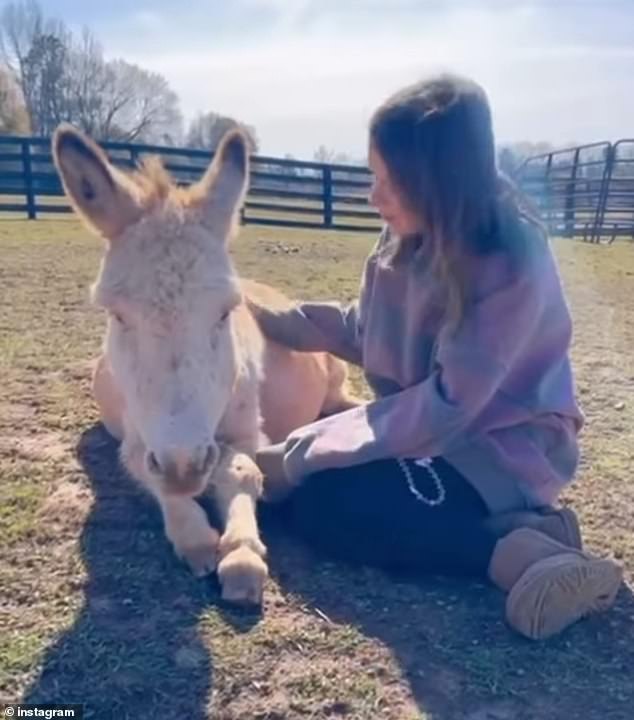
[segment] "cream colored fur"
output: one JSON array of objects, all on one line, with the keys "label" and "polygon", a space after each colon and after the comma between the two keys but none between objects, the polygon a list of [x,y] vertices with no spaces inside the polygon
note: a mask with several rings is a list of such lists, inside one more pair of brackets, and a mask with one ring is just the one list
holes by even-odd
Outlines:
[{"label": "cream colored fur", "polygon": [[[267,570],[264,547],[258,532],[254,506],[262,491],[262,476],[253,459],[260,443],[282,441],[292,429],[355,404],[346,391],[346,365],[324,353],[295,353],[265,340],[245,303],[245,296],[278,308],[290,303],[282,294],[267,286],[239,279],[229,257],[228,242],[236,231],[236,214],[244,198],[248,181],[248,145],[239,130],[226,135],[203,179],[187,191],[176,187],[159,163],[153,162],[136,174],[123,174],[111,165],[99,146],[68,125],[58,128],[53,143],[55,162],[77,214],[106,239],[106,249],[93,290],[93,301],[109,313],[102,357],[97,360],[92,387],[106,429],[121,442],[121,457],[129,472],[155,496],[162,510],[166,533],[176,552],[198,576],[217,570],[225,598],[240,603],[260,603]],[[195,497],[210,492],[222,517],[221,535],[211,527]]]}]

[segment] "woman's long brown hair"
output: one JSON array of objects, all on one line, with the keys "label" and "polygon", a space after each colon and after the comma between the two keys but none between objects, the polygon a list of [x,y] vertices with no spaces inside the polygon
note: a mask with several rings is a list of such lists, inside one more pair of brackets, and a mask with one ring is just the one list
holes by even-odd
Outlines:
[{"label": "woman's long brown hair", "polygon": [[[447,291],[447,320],[452,325],[458,324],[462,315],[468,291],[465,261],[468,255],[480,255],[502,249],[513,250],[511,244],[517,242],[517,232],[509,232],[508,223],[525,213],[518,206],[511,185],[498,174],[490,108],[485,92],[478,84],[466,78],[446,74],[434,77],[405,88],[388,99],[374,114],[370,123],[370,142],[379,153],[404,201],[420,217],[424,232],[421,242],[428,246],[433,269]],[[396,249],[393,262],[405,256]],[[404,238],[402,243],[411,245],[411,238]]]}]

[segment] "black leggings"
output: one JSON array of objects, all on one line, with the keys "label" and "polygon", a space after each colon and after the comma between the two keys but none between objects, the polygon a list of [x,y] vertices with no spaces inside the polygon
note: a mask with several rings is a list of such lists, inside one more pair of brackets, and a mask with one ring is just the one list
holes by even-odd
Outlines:
[{"label": "black leggings", "polygon": [[307,477],[285,502],[281,510],[295,532],[311,545],[335,558],[396,570],[458,575],[486,576],[492,553],[498,538],[483,522],[490,515],[481,497],[463,476],[441,458],[434,458],[429,469],[411,460],[384,460],[347,468],[326,470]]}]

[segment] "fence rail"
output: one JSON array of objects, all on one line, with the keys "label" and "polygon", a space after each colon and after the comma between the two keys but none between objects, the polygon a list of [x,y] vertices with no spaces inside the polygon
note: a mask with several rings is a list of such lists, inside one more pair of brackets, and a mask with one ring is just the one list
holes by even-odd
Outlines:
[{"label": "fence rail", "polygon": [[623,139],[614,143],[600,142],[552,152],[528,158],[519,168],[515,178],[518,185],[535,203],[551,233],[570,237],[579,236],[590,242],[611,242],[617,237],[629,237],[634,239],[634,139]]},{"label": "fence rail", "polygon": [[[243,223],[306,228],[324,228],[336,230],[379,232],[380,228],[379,216],[368,204],[368,193],[371,183],[370,171],[365,167],[283,159],[264,156],[252,156],[251,161],[250,187],[242,213]],[[72,210],[65,199],[61,182],[53,163],[49,138],[0,136],[0,212],[23,213],[31,220],[48,213],[67,213]],[[159,156],[166,168],[179,184],[188,185],[201,177],[214,154],[208,151],[170,147],[106,142],[102,146],[115,166],[127,169],[136,167],[147,156]]]},{"label": "fence rail", "polygon": [[[521,190],[532,198],[551,233],[571,237],[579,237],[592,242],[612,241],[617,237],[634,237],[634,139],[623,139],[613,143],[599,142],[527,158],[514,177]],[[321,163],[254,155],[251,160],[250,188],[242,213],[243,223],[291,227],[376,232],[380,229],[379,215],[368,205],[367,197],[371,182],[369,169],[359,166]],[[65,199],[60,179],[54,167],[49,138],[0,136],[0,212],[22,213],[32,220],[46,213],[68,213],[71,209]],[[209,151],[171,147],[105,142],[102,146],[114,164],[124,168],[133,168],[148,155],[158,155],[179,184],[189,184],[201,177],[212,157]]]}]

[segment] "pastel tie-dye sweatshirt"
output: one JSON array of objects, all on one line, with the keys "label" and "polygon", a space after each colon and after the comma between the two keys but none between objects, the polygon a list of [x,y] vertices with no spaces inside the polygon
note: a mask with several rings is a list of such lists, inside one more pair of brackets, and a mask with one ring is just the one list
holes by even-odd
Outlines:
[{"label": "pastel tie-dye sweatshirt", "polygon": [[499,252],[471,258],[468,264],[469,292],[461,323],[452,330],[442,320],[447,298],[422,247],[405,263],[390,262],[395,240],[386,229],[365,264],[358,301],[345,307],[336,303],[303,303],[284,313],[257,313],[260,324],[266,335],[298,350],[325,350],[361,366],[377,398],[364,405],[318,421],[294,431],[287,439],[283,466],[293,480],[329,468],[350,466],[385,458],[422,458],[442,456],[474,485],[493,513],[552,503],[564,485],[572,480],[578,463],[577,435],[584,421],[576,401],[569,356],[571,321],[556,265],[548,241],[532,223],[520,219],[514,225],[517,253]]}]

